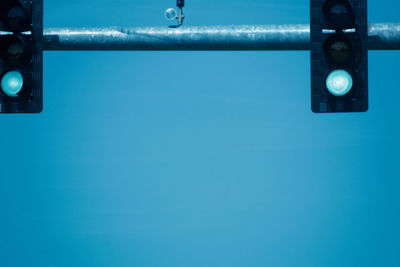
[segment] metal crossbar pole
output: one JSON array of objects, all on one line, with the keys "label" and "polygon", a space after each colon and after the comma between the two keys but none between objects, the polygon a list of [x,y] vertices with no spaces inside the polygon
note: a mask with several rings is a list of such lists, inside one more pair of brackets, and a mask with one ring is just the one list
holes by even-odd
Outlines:
[{"label": "metal crossbar pole", "polygon": [[[166,27],[120,27],[98,28],[49,28],[44,30],[44,50],[51,50],[309,50],[310,38],[310,26],[302,24],[292,25],[265,25],[255,26],[249,25],[227,26],[205,26],[170,28]],[[369,25],[369,50],[400,50],[400,23],[378,23]]]}]

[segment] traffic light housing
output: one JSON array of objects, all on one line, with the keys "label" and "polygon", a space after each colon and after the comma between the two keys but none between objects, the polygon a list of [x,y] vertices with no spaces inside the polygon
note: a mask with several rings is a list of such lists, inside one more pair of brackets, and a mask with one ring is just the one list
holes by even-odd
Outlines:
[{"label": "traffic light housing", "polygon": [[177,0],[177,7],[180,8],[184,7],[184,0]]},{"label": "traffic light housing", "polygon": [[0,5],[0,113],[41,113],[43,104],[42,84],[43,54],[42,42],[43,36],[43,0],[1,0]]},{"label": "traffic light housing", "polygon": [[367,0],[311,0],[311,21],[310,25],[311,29],[311,63],[312,111],[318,113],[347,112],[363,112],[368,110],[368,49]]}]

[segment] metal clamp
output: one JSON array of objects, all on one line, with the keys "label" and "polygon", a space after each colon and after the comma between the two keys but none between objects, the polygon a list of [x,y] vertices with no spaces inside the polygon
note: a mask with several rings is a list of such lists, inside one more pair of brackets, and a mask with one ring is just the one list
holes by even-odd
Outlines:
[{"label": "metal clamp", "polygon": [[168,8],[165,12],[165,18],[170,21],[177,19],[178,21],[178,25],[174,26],[169,26],[172,28],[176,28],[181,26],[185,17],[183,13],[184,1],[185,0],[177,0],[178,13],[174,8]]}]

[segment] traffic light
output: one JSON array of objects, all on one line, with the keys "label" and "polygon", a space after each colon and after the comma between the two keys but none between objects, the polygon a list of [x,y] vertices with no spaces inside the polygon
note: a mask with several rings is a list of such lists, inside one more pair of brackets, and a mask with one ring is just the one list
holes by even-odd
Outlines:
[{"label": "traffic light", "polygon": [[184,7],[184,0],[177,0],[177,7],[180,8]]},{"label": "traffic light", "polygon": [[43,0],[1,0],[0,5],[0,107],[0,113],[41,113],[43,104],[42,89],[42,70],[43,66],[42,62],[43,54],[42,42],[43,36]]},{"label": "traffic light", "polygon": [[367,43],[368,39],[367,16],[367,0],[311,0],[311,63],[312,111],[318,113],[345,112],[363,112],[368,110],[368,50]]}]

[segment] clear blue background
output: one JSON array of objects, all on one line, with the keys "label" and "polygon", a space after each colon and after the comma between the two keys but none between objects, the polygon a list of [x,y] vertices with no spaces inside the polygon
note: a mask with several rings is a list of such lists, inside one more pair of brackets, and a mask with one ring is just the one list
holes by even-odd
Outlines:
[{"label": "clear blue background", "polygon": [[[377,51],[369,53],[370,110],[366,113],[319,115],[311,113],[309,52],[266,52],[45,52],[44,76],[45,106],[41,115],[1,115],[0,123],[0,266],[6,266],[247,266],[352,266],[400,267],[400,148],[399,71],[400,51]],[[45,27],[69,26],[150,25],[168,26],[162,12],[175,4],[175,0],[45,0]],[[187,0],[185,25],[309,23],[309,0]],[[369,0],[369,22],[399,22],[400,1]]]}]

